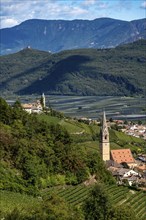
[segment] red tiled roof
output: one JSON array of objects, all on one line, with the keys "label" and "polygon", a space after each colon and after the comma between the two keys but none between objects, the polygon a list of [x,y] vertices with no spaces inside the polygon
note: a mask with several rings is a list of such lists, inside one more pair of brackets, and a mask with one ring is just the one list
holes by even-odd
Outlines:
[{"label": "red tiled roof", "polygon": [[132,163],[134,162],[134,158],[133,157],[130,149],[119,149],[115,150],[111,150],[111,159],[116,162],[119,163],[125,162],[128,163]]}]

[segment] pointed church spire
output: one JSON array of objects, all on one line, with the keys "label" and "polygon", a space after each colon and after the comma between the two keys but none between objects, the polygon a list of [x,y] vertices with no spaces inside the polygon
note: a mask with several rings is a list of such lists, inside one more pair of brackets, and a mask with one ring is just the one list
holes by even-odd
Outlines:
[{"label": "pointed church spire", "polygon": [[106,118],[105,111],[103,111],[103,121],[106,122]]},{"label": "pointed church spire", "polygon": [[107,128],[106,117],[105,112],[104,110],[103,114],[102,127],[103,129]]},{"label": "pointed church spire", "polygon": [[101,134],[100,149],[101,155],[103,160],[105,161],[110,160],[110,149],[109,136],[108,125],[107,127],[106,117],[105,110],[103,113],[102,125],[101,130],[100,136]]}]

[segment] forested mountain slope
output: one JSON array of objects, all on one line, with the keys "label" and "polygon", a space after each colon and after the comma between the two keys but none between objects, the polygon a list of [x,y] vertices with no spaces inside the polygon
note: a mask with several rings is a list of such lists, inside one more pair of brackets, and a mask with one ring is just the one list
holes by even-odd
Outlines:
[{"label": "forested mountain slope", "polygon": [[79,95],[144,95],[146,91],[146,77],[145,73],[146,67],[146,40],[141,40],[136,42],[117,47],[113,49],[91,49],[69,50],[54,54],[27,48],[17,53],[10,55],[0,57],[1,67],[1,83],[0,87],[1,93],[6,95],[9,94],[39,94],[43,92],[47,94]]}]

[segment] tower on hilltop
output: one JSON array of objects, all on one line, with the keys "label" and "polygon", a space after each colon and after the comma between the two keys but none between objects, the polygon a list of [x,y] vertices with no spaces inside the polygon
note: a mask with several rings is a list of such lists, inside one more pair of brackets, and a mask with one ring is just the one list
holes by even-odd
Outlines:
[{"label": "tower on hilltop", "polygon": [[100,139],[101,137],[100,142],[100,150],[103,161],[107,161],[110,160],[110,146],[109,137],[109,133],[107,125],[105,112],[103,112],[102,127],[101,126]]},{"label": "tower on hilltop", "polygon": [[43,103],[41,103],[43,108],[47,107],[46,106],[46,102],[44,93],[42,93],[41,102]]}]

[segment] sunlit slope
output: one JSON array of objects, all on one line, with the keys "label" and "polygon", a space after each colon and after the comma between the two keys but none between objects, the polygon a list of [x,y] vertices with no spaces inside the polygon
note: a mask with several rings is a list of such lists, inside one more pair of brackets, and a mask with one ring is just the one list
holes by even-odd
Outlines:
[{"label": "sunlit slope", "polygon": [[[88,150],[98,151],[99,150],[100,132],[100,126],[96,124],[89,124],[91,125],[81,122],[77,122],[79,121],[69,118],[59,118],[54,116],[44,115],[38,115],[38,119],[46,122],[50,124],[60,125],[66,129],[70,134],[72,138],[76,144],[84,147]],[[138,153],[142,151],[146,151],[145,146],[145,140],[131,136],[129,136],[122,132],[113,129],[109,129],[110,135],[110,143],[111,149],[127,148],[131,149],[133,153]]]}]

